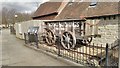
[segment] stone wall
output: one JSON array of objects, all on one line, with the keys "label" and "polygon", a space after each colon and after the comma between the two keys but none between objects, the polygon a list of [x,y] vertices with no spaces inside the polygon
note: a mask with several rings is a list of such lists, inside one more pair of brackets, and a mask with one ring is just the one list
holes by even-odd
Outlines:
[{"label": "stone wall", "polygon": [[[113,18],[110,19],[106,18],[106,20],[102,19],[99,19],[99,24],[97,26],[97,30],[98,28],[97,34],[100,34],[101,36],[102,37],[93,38],[93,42],[91,42],[97,44],[101,44],[105,45],[106,43],[111,44],[113,44],[118,38],[118,28],[119,26],[120,27],[119,25],[118,27],[118,18],[117,16],[116,19],[111,19]],[[110,45],[109,47],[111,47]],[[95,20],[95,19],[94,18],[94,20]],[[98,20],[98,19],[97,18],[97,20]]]}]

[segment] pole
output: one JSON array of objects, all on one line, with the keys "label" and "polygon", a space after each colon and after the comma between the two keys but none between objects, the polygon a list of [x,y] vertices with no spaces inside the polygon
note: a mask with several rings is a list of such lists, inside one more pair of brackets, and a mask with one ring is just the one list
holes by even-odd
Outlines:
[{"label": "pole", "polygon": [[108,68],[108,43],[106,43],[106,62],[105,64]]}]

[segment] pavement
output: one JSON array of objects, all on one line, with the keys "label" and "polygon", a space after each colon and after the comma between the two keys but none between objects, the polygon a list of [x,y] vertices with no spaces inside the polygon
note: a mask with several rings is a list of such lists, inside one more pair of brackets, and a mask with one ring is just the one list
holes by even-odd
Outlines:
[{"label": "pavement", "polygon": [[59,59],[52,58],[52,57],[45,54],[41,52],[38,52],[25,46],[24,45],[24,41],[16,38],[15,35],[11,35],[10,32],[10,30],[8,29],[3,29],[2,31],[2,35],[0,35],[0,39],[2,39],[2,41],[1,40],[0,42],[2,42],[2,46],[1,44],[0,47],[0,58],[1,58],[0,62],[2,62],[2,65],[9,66],[72,66],[68,63],[67,63],[57,60]]}]

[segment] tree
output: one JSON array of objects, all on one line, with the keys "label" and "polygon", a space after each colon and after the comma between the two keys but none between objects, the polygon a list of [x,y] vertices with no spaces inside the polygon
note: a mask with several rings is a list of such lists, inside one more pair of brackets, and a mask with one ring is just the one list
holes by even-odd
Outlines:
[{"label": "tree", "polygon": [[[18,22],[27,21],[32,19],[32,14],[34,13],[25,13],[19,12],[15,9],[6,7],[3,7],[2,10],[2,24],[4,24],[6,28],[7,26],[8,28],[9,24],[13,24],[13,25]],[[15,15],[17,15],[17,18],[15,18]]]},{"label": "tree", "polygon": [[8,23],[6,18],[7,10],[8,12],[7,8],[4,7],[2,10],[2,24],[4,24],[6,28],[8,25]]}]

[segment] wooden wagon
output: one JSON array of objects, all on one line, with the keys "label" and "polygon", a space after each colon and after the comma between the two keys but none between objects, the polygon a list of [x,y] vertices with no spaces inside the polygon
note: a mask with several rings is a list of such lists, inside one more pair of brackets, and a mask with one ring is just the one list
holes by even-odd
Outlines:
[{"label": "wooden wagon", "polygon": [[57,42],[61,42],[59,43],[64,47],[62,48],[68,49],[75,48],[77,44],[86,45],[86,44],[90,44],[92,42],[92,38],[95,37],[100,36],[97,34],[92,35],[87,35],[88,33],[86,35],[86,20],[72,19],[68,19],[66,20],[56,20],[48,21],[44,21],[45,23],[46,28],[45,29],[45,39],[48,45],[51,46],[55,44],[56,44],[56,40]]}]

